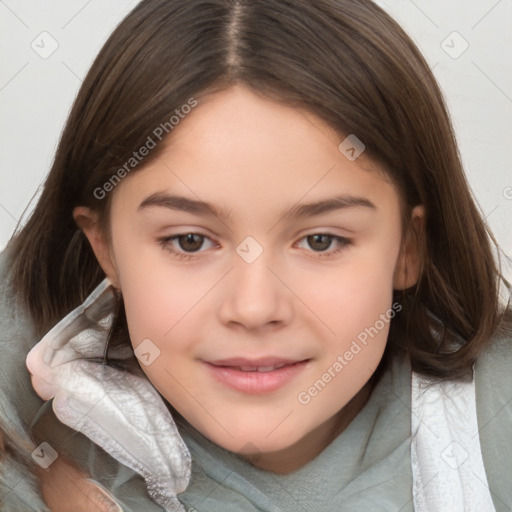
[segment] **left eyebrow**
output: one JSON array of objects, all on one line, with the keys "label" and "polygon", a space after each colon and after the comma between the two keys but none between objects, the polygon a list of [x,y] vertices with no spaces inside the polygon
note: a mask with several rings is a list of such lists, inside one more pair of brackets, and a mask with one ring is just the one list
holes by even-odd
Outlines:
[{"label": "left eyebrow", "polygon": [[[192,214],[199,215],[215,216],[221,219],[231,219],[231,212],[203,201],[196,200],[182,196],[172,195],[162,192],[156,192],[142,201],[137,210],[142,210],[151,207],[161,207],[188,212]],[[378,208],[368,198],[349,195],[341,195],[319,201],[295,205],[282,213],[280,218],[285,219],[291,219],[304,218],[316,216],[337,210],[358,207],[363,207],[375,210]]]},{"label": "left eyebrow", "polygon": [[334,197],[314,202],[296,205],[281,214],[283,219],[289,219],[304,218],[316,216],[333,211],[356,207],[364,207],[377,210],[377,206],[368,199],[363,197],[348,195],[339,195]]}]

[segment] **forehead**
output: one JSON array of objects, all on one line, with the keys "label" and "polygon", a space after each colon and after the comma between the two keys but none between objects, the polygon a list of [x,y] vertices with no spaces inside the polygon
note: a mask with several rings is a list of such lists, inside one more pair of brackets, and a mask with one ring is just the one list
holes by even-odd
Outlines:
[{"label": "forehead", "polygon": [[375,204],[399,200],[393,187],[376,165],[362,154],[352,162],[338,147],[345,138],[316,116],[303,110],[290,108],[262,97],[242,87],[234,87],[199,99],[197,107],[181,121],[168,136],[165,149],[155,160],[123,181],[115,194],[130,198],[141,202],[153,193],[170,191],[215,204],[226,211],[259,211],[301,202],[311,202],[327,196],[343,194],[360,198],[367,197],[368,201]]}]

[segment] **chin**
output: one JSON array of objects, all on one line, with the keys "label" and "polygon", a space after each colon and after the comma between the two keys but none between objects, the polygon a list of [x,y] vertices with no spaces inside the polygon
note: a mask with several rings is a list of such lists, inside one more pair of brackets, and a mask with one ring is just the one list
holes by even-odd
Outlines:
[{"label": "chin", "polygon": [[272,429],[266,423],[260,426],[254,425],[250,428],[240,429],[229,429],[229,434],[222,430],[220,432],[216,425],[211,431],[202,429],[200,431],[203,435],[226,450],[243,455],[256,457],[260,454],[264,453],[277,452],[284,450],[292,446],[305,436],[308,432],[303,432],[291,425],[288,429],[278,432],[282,426]]}]

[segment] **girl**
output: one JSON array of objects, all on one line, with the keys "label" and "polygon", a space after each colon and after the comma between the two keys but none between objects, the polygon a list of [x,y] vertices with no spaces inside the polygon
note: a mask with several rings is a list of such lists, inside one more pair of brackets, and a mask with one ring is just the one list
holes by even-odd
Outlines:
[{"label": "girl", "polygon": [[65,127],[48,180],[34,213],[2,255],[2,465],[1,510],[360,511],[507,510],[512,506],[511,397],[510,307],[491,237],[469,192],[441,93],[423,57],[398,25],[370,1],[321,0],[311,1],[143,0],[111,35],[87,75]]}]

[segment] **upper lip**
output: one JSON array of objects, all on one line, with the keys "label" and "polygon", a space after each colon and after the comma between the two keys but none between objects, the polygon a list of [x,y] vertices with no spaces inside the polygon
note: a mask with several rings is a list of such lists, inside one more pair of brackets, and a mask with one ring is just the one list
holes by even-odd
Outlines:
[{"label": "upper lip", "polygon": [[216,360],[212,361],[204,361],[210,364],[217,366],[236,367],[252,367],[256,368],[260,367],[283,366],[293,364],[307,360],[305,359],[297,359],[283,358],[270,356],[268,357],[264,357],[253,359],[244,358],[240,357]]}]

